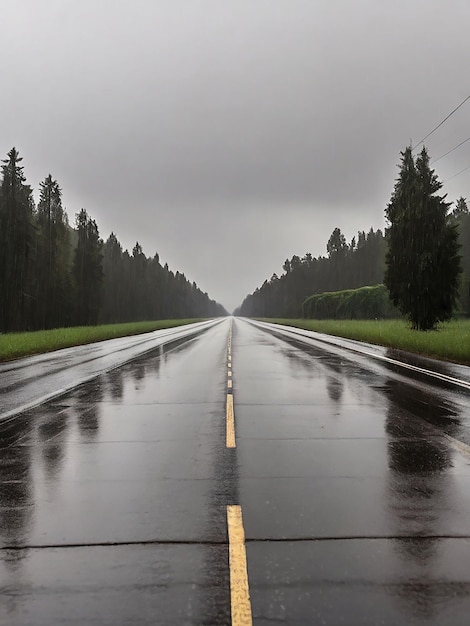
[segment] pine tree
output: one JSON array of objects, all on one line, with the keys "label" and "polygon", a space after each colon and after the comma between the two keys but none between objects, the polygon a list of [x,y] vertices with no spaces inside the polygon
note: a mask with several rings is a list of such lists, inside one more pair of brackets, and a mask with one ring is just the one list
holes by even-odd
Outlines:
[{"label": "pine tree", "polygon": [[148,261],[139,242],[136,243],[132,251],[131,264],[132,269],[130,291],[129,296],[133,305],[133,320],[140,321],[151,318],[148,312],[148,302],[150,294],[147,283],[148,275]]},{"label": "pine tree", "polygon": [[35,270],[37,290],[36,297],[36,326],[40,328],[54,328],[65,324],[67,319],[67,302],[69,290],[69,234],[67,217],[63,209],[61,200],[62,192],[57,182],[49,174],[40,185],[40,197],[36,213],[37,233],[37,246]]},{"label": "pine tree", "polygon": [[124,273],[123,252],[122,247],[115,234],[112,232],[104,245],[103,252],[103,305],[102,318],[105,323],[114,323],[123,321],[123,294],[126,288],[124,281]]},{"label": "pine tree", "polygon": [[415,163],[410,146],[402,154],[402,161],[399,175],[390,201],[385,212],[389,225],[385,280],[392,301],[410,321],[413,329],[428,330],[434,328],[437,322],[449,320],[457,303],[460,268],[460,261],[457,229],[450,221],[448,214],[449,203],[445,202],[445,196],[436,195],[443,185],[429,166],[429,157],[424,147]]},{"label": "pine tree", "polygon": [[23,173],[23,167],[18,164],[23,160],[16,149],[12,148],[8,154],[8,158],[2,161],[3,178],[0,187],[0,332],[6,332],[25,329],[28,324],[28,312],[31,308],[30,304],[32,283],[31,278],[31,259],[33,239],[33,200],[30,186],[25,184],[25,177]]},{"label": "pine tree", "polygon": [[459,235],[459,243],[461,247],[462,261],[462,273],[460,279],[460,289],[459,308],[462,313],[470,316],[470,215],[467,204],[466,198],[461,197],[456,201],[452,216],[452,221],[456,224]]},{"label": "pine tree", "polygon": [[452,212],[453,217],[458,219],[460,216],[469,214],[468,206],[467,205],[466,198],[465,198],[461,196],[456,202],[456,206]]},{"label": "pine tree", "polygon": [[73,262],[73,275],[75,283],[75,323],[79,325],[97,324],[99,315],[102,297],[102,282],[103,278],[102,257],[102,251],[103,243],[99,236],[99,232],[96,222],[90,218],[82,208],[76,217],[76,225],[78,236],[78,240]]}]

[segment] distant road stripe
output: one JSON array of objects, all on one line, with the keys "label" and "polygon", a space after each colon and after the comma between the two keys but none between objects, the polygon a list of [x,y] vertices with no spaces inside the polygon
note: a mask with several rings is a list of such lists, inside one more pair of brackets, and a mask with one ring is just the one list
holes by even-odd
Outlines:
[{"label": "distant road stripe", "polygon": [[446,433],[443,433],[444,437],[449,443],[452,447],[462,453],[468,457],[470,457],[470,446],[458,440],[451,436]]},{"label": "distant road stripe", "polygon": [[242,516],[242,511],[240,505],[229,505],[227,508],[227,518],[229,542],[230,592],[231,590],[231,610],[232,626],[251,626],[253,622],[249,592],[245,539]]},{"label": "distant road stripe", "polygon": [[[228,381],[228,388],[231,389],[232,387],[232,381],[230,378]],[[21,482],[23,481],[18,481]]]},{"label": "distant road stripe", "polygon": [[227,394],[226,413],[226,448],[236,448],[235,434],[234,415],[233,394]]}]

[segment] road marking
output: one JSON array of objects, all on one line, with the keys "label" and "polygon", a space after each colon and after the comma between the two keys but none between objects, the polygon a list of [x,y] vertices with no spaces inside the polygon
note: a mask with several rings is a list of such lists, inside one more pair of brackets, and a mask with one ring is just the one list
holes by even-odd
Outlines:
[{"label": "road marking", "polygon": [[230,328],[228,342],[228,351],[227,390],[231,391],[227,393],[226,410],[226,448],[236,448],[234,416],[234,404],[232,390],[233,385],[232,380],[232,359],[231,354],[232,332],[232,322]]},{"label": "road marking", "polygon": [[[325,343],[337,348],[355,353],[362,356],[367,356],[377,360],[392,364],[396,366],[416,372],[466,389],[470,389],[470,381],[459,379],[442,373],[436,372],[397,360],[389,357],[365,350],[362,350],[351,345],[339,344],[334,339],[344,339],[346,342],[353,341],[343,337],[333,337],[332,339],[325,337],[316,337],[315,334],[322,334],[314,331],[309,331],[305,329],[298,329],[291,327],[287,329],[279,324],[278,334],[298,336],[311,339],[315,342]],[[263,327],[272,332],[271,325],[260,322],[255,323],[250,321],[253,325]],[[306,335],[304,331],[311,333]]]},{"label": "road marking", "polygon": [[242,511],[240,505],[229,505],[227,508],[227,519],[229,542],[230,589],[231,593],[231,610],[232,626],[252,626],[252,615],[249,591],[246,553],[245,542],[245,534],[243,526]]},{"label": "road marking", "polygon": [[235,432],[234,415],[233,394],[227,394],[226,411],[226,448],[236,448]]},{"label": "road marking", "polygon": [[468,457],[470,457],[470,446],[464,443],[445,433],[443,433],[444,437],[454,449],[460,452]]}]

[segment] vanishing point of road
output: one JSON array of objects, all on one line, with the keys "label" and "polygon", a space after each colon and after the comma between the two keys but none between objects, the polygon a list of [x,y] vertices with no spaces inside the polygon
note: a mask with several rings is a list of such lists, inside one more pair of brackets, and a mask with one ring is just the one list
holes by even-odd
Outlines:
[{"label": "vanishing point of road", "polygon": [[234,318],[229,318],[22,360],[0,365],[0,623],[12,625],[101,624],[250,625],[254,624],[461,625],[470,623],[470,368],[421,359],[407,354],[308,332]]}]

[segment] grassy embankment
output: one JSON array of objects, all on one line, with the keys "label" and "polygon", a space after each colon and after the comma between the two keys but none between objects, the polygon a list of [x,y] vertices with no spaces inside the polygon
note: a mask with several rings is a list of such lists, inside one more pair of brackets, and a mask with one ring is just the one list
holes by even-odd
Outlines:
[{"label": "grassy embankment", "polygon": [[200,321],[202,319],[179,319],[175,320],[163,320],[151,322],[141,322],[105,325],[89,327],[77,327],[31,332],[0,334],[0,361],[8,361],[13,359],[35,354],[43,353],[74,346],[82,345],[104,340],[139,334]]},{"label": "grassy embankment", "polygon": [[293,326],[319,332],[404,350],[431,357],[463,364],[470,365],[470,320],[453,320],[439,326],[436,331],[421,332],[412,330],[405,320],[333,320],[297,319],[261,319],[263,321]]}]

